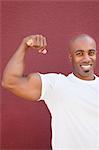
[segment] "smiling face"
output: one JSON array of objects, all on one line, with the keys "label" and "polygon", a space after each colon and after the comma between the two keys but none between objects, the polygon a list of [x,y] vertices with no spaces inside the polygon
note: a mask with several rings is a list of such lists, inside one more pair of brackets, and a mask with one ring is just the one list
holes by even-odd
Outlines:
[{"label": "smiling face", "polygon": [[72,64],[73,69],[73,73],[79,78],[85,80],[93,80],[94,78],[94,70],[96,62],[96,44],[95,40],[90,37],[86,35],[82,35],[84,36],[80,36],[75,39],[71,41],[70,46],[70,50],[69,57]]}]

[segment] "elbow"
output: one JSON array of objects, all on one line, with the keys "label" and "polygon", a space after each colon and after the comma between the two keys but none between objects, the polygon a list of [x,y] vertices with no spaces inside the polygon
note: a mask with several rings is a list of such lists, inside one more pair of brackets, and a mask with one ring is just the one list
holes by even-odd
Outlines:
[{"label": "elbow", "polygon": [[4,88],[6,88],[8,86],[8,82],[6,77],[5,74],[3,74],[1,82],[1,86]]},{"label": "elbow", "polygon": [[4,87],[5,87],[6,84],[3,76],[1,83],[1,86]]},{"label": "elbow", "polygon": [[1,84],[2,87],[7,89],[11,88],[11,84],[6,80],[3,78]]},{"label": "elbow", "polygon": [[4,81],[2,79],[1,86],[4,87],[5,86]]},{"label": "elbow", "polygon": [[8,82],[7,84],[4,80],[2,80],[1,85],[3,88],[8,88],[9,86]]},{"label": "elbow", "polygon": [[8,89],[14,88],[13,87],[15,84],[15,79],[13,78],[14,77],[8,74],[6,74],[4,73],[2,77],[1,84],[2,87]]}]

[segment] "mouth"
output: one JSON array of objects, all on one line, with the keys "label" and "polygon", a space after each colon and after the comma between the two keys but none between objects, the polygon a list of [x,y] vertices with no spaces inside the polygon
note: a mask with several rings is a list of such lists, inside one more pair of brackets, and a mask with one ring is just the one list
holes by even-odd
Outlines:
[{"label": "mouth", "polygon": [[90,71],[92,67],[92,64],[87,64],[89,65],[80,65],[81,68],[85,71]]}]

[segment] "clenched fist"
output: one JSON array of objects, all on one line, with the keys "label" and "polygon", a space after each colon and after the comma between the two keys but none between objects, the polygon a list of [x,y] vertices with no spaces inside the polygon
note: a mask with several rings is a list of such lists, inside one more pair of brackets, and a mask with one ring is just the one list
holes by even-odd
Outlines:
[{"label": "clenched fist", "polygon": [[24,39],[27,46],[30,47],[35,48],[39,53],[46,54],[47,52],[46,48],[47,46],[47,42],[45,37],[41,35],[32,35],[28,37],[27,37]]}]

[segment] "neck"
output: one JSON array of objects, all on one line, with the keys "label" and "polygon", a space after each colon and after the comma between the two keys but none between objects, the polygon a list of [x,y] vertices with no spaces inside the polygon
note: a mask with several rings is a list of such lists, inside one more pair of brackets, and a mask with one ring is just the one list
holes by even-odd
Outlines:
[{"label": "neck", "polygon": [[78,74],[73,73],[75,76],[83,80],[95,80],[95,78],[94,74],[89,76],[82,76]]}]

